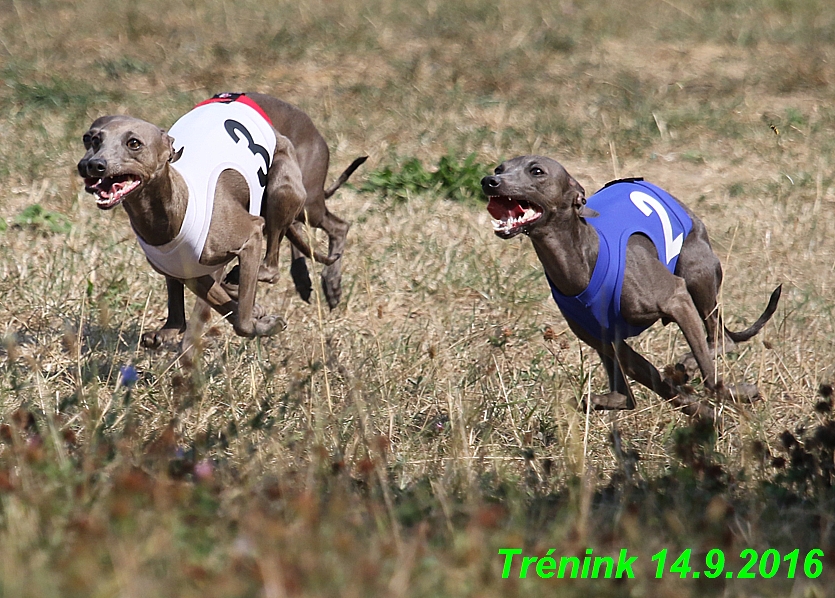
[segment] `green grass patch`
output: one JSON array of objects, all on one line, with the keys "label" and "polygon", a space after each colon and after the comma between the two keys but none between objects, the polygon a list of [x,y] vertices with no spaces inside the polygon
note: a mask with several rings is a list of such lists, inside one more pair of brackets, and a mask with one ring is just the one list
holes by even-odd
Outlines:
[{"label": "green grass patch", "polygon": [[63,234],[68,234],[72,228],[72,225],[67,217],[60,213],[46,209],[39,204],[32,204],[19,213],[13,220],[14,225],[23,228],[28,228],[42,233]]},{"label": "green grass patch", "polygon": [[127,56],[116,59],[100,60],[98,64],[107,77],[114,80],[118,80],[133,74],[144,74],[152,72],[152,66],[144,61]]},{"label": "green grass patch", "polygon": [[88,83],[57,76],[53,76],[44,81],[23,78],[12,81],[11,87],[13,92],[12,100],[18,104],[25,110],[37,109],[54,110],[70,109],[85,110],[90,106],[112,98],[110,95],[92,87]]},{"label": "green grass patch", "polygon": [[434,169],[428,169],[420,159],[414,157],[397,160],[394,165],[385,165],[367,174],[365,182],[358,189],[365,193],[378,193],[399,200],[405,200],[417,194],[431,193],[455,201],[468,202],[482,199],[480,180],[489,173],[489,166],[477,162],[477,154],[472,153],[462,159],[453,154],[448,154],[441,157]]}]

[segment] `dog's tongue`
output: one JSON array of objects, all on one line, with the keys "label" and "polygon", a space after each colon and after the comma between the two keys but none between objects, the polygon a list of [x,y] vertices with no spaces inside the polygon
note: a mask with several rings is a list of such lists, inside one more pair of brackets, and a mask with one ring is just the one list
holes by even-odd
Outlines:
[{"label": "dog's tongue", "polygon": [[134,184],[134,181],[130,179],[120,180],[111,180],[105,179],[100,187],[102,195],[108,195],[115,196],[121,194],[125,188]]},{"label": "dog's tongue", "polygon": [[512,217],[518,218],[525,213],[519,203],[506,196],[491,196],[488,203],[487,208],[488,212],[497,220],[505,221]]},{"label": "dog's tongue", "polygon": [[85,185],[94,191],[103,198],[115,197],[121,195],[127,190],[134,188],[139,182],[136,177],[129,175],[109,177],[101,179],[85,179]]},{"label": "dog's tongue", "polygon": [[92,178],[85,178],[85,191],[94,195],[97,207],[104,210],[111,209],[120,203],[124,197],[140,186],[141,182],[140,178],[135,175],[129,174],[110,177],[106,177],[102,179]]}]

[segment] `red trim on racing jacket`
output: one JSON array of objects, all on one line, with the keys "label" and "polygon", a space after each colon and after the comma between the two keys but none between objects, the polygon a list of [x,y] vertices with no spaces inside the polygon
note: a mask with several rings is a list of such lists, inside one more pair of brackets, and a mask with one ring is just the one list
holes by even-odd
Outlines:
[{"label": "red trim on racing jacket", "polygon": [[218,103],[223,103],[240,102],[254,109],[272,126],[271,120],[266,113],[254,100],[243,93],[224,92],[224,93],[217,94],[211,98],[201,102],[194,106],[196,108],[205,104]]}]

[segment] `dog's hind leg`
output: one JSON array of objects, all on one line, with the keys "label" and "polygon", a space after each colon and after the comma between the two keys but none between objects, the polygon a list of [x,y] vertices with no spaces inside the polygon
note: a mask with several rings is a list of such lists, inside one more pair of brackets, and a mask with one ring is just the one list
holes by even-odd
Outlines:
[{"label": "dog's hind leg", "polygon": [[293,244],[291,247],[292,259],[290,269],[291,278],[298,293],[303,300],[309,303],[312,292],[312,285],[305,257]]},{"label": "dog's hind leg", "polygon": [[289,228],[293,224],[304,205],[307,198],[307,193],[303,184],[303,178],[292,143],[284,136],[276,134],[277,143],[273,163],[269,170],[262,211],[264,216],[267,245],[266,254],[258,272],[258,281],[274,283],[279,279],[279,250],[281,242]]},{"label": "dog's hind leg", "polygon": [[[723,277],[720,260],[712,250],[707,231],[703,223],[696,217],[692,215],[693,229],[685,240],[676,266],[676,275],[684,279],[687,291],[704,325],[710,358],[714,357],[717,352],[726,352],[733,349],[734,343],[730,338],[721,335],[717,300]],[[694,375],[698,367],[694,354],[689,353],[679,358],[678,363],[684,365],[689,375]]]},{"label": "dog's hind leg", "polygon": [[688,289],[685,279],[678,277],[670,277],[671,285],[664,285],[668,289],[663,296],[656,299],[658,309],[665,320],[675,321],[683,333],[701,372],[705,386],[712,391],[718,383],[713,358],[705,336],[704,323]]},{"label": "dog's hind leg", "polygon": [[346,239],[350,224],[326,210],[320,226],[329,236],[329,257],[338,257],[333,263],[324,267],[321,276],[322,288],[330,308],[334,309],[340,301],[342,296],[341,283],[341,257],[344,251]]},{"label": "dog's hind leg", "polygon": [[304,256],[325,265],[332,265],[341,255],[324,255],[314,249],[308,241],[304,238],[300,223],[296,222],[287,229],[287,237],[295,248]]}]

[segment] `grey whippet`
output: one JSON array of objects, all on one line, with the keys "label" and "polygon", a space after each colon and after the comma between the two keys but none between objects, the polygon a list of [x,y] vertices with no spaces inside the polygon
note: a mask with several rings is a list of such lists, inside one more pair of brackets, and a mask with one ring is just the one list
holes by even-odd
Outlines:
[{"label": "grey whippet", "polygon": [[[261,128],[269,143],[257,144],[252,129],[234,118],[227,118],[214,137],[184,127],[190,144],[177,148],[177,141],[164,130],[148,122],[127,116],[107,116],[96,119],[83,137],[86,153],[78,164],[78,172],[85,180],[85,189],[95,197],[98,208],[110,209],[122,203],[152,266],[165,276],[168,294],[168,317],[161,329],[144,333],[141,344],[152,349],[178,337],[186,328],[183,290],[186,285],[198,296],[187,337],[195,341],[212,308],[230,320],[237,334],[249,337],[273,334],[282,323],[278,317],[266,315],[255,303],[257,281],[274,282],[278,277],[279,244],[285,235],[291,240],[295,254],[311,256],[333,268],[328,275],[335,283],[338,301],[339,263],[347,226],[328,232],[332,239],[328,256],[319,255],[305,242],[297,221],[306,217],[314,225],[330,224],[323,197],[332,194],[365,159],[356,160],[330,189],[323,190],[329,159],[328,147],[308,116],[299,109],[267,94],[222,94],[202,104],[242,102],[261,115],[253,117],[256,128]],[[204,183],[185,179],[178,166],[198,152],[221,164],[206,187],[209,205],[205,235],[196,250],[196,264],[184,270],[172,270],[151,259],[152,251],[176,244],[183,229],[190,203],[196,206],[194,188]],[[256,174],[243,168],[224,167],[226,157],[223,142],[251,158]],[[222,283],[223,266],[237,257],[237,281]],[[258,184],[264,189],[260,210],[252,214],[252,202],[261,200]],[[264,228],[267,240],[266,255],[262,261]],[[273,142],[274,151],[265,150]]]},{"label": "grey whippet", "polygon": [[[775,289],[763,314],[751,327],[739,333],[726,330],[717,312],[717,294],[723,277],[720,261],[711,248],[706,227],[693,213],[662,190],[638,179],[614,182],[586,201],[584,188],[556,161],[543,156],[520,156],[498,165],[493,175],[482,178],[482,189],[489,199],[487,209],[493,217],[494,232],[504,240],[521,233],[528,235],[551,285],[553,295],[573,332],[599,354],[609,379],[609,394],[591,396],[591,404],[598,409],[635,408],[634,400],[625,379],[624,373],[691,415],[713,416],[713,408],[687,395],[678,376],[662,376],[653,365],[624,342],[658,320],[676,322],[684,334],[709,391],[723,390],[750,399],[758,393],[753,385],[725,388],[716,376],[713,356],[717,350],[725,351],[755,335],[774,314],[782,287]],[[611,267],[597,262],[605,254],[618,256]],[[605,221],[618,230],[614,233],[605,232]],[[605,282],[611,272],[613,282]]]}]

